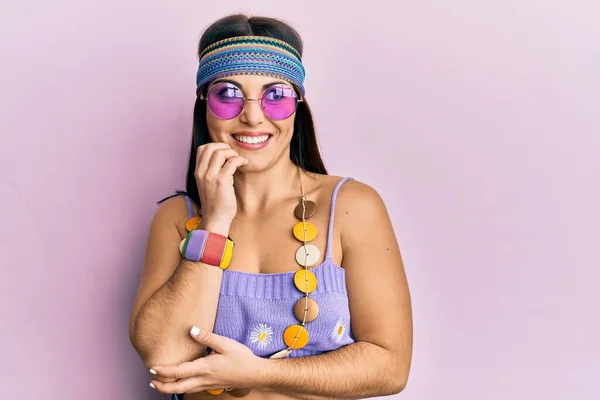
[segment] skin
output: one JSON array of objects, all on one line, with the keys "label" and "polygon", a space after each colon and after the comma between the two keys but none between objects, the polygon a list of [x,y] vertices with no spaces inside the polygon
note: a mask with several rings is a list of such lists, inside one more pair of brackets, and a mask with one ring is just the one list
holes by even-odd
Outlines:
[{"label": "skin", "polygon": [[[219,282],[217,268],[209,267],[201,276],[198,268],[189,268],[174,257],[176,253],[166,247],[186,237],[187,206],[182,198],[171,199],[161,207],[151,229],[146,262],[132,317],[132,340],[151,372],[152,385],[162,393],[186,393],[185,400],[212,399],[216,397],[201,391],[210,388],[253,388],[247,399],[290,399],[361,398],[399,393],[406,386],[412,354],[412,320],[409,290],[398,244],[385,205],[377,192],[363,182],[349,181],[342,186],[337,198],[332,249],[333,262],[345,269],[351,317],[351,327],[356,343],[318,356],[275,360],[256,357],[249,348],[231,339],[213,334],[214,315],[195,315],[200,321],[189,320],[180,340],[187,350],[165,352],[160,356],[142,343],[144,337],[163,321],[156,321],[157,310],[176,306],[162,297],[159,305],[148,306],[164,287],[177,284],[177,276],[191,286],[196,280],[213,279],[212,283]],[[296,271],[299,266],[289,263],[299,244],[288,232],[296,221],[293,214],[300,192],[297,168],[289,158],[289,147],[292,136],[294,115],[284,121],[272,121],[265,116],[258,102],[247,102],[241,114],[232,120],[220,120],[207,110],[207,122],[213,143],[205,146],[199,151],[197,180],[202,194],[203,229],[229,235],[237,242],[229,269],[257,273]],[[311,220],[319,233],[313,244],[322,249],[320,263],[324,258],[331,194],[340,177],[321,175],[302,172],[302,182],[307,198],[318,203],[318,212]],[[267,132],[273,135],[268,146],[258,151],[240,148],[231,134],[242,130]],[[261,98],[263,85],[283,81],[262,76],[234,76],[226,78],[241,86],[246,98]],[[217,286],[205,297],[193,300],[216,304],[219,292]],[[163,230],[170,230],[172,238],[163,240],[158,238]],[[193,325],[201,328],[197,337],[189,334]],[[224,392],[219,398],[234,398]],[[215,351],[205,356],[206,347]]]}]

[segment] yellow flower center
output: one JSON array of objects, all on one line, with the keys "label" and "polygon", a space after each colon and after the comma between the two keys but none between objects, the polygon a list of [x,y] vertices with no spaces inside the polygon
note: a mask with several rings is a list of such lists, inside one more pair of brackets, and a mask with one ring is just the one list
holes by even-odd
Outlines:
[{"label": "yellow flower center", "polygon": [[341,335],[343,331],[343,327],[341,324],[338,328],[337,333],[339,335]]},{"label": "yellow flower center", "polygon": [[266,339],[267,333],[265,332],[261,332],[258,337],[259,342],[260,341],[264,341]]}]

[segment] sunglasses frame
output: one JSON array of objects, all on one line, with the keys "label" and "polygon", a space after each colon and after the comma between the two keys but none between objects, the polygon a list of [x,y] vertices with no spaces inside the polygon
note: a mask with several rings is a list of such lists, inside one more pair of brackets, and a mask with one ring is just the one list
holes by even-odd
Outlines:
[{"label": "sunglasses frame", "polygon": [[[237,89],[243,94],[244,94],[243,90],[238,86],[231,82],[219,82],[210,88],[207,92],[206,97],[202,93],[203,89],[201,90],[199,95],[199,99],[207,102],[207,107],[214,116],[219,119],[224,120],[230,120],[235,118],[239,116],[243,111],[247,101],[258,101],[265,116],[271,120],[277,121],[281,121],[286,119],[290,117],[297,109],[298,103],[304,102],[304,99],[298,92],[294,87],[286,83],[280,82],[275,83],[267,88],[264,92],[261,98],[257,99],[251,99],[244,96],[241,97],[243,103],[239,113],[233,117],[229,118],[221,118],[214,113],[210,108],[208,104],[208,96],[211,91],[221,83],[226,84],[232,85]],[[265,95],[271,87],[278,85],[283,85],[288,87],[296,93],[296,107],[292,113],[288,117],[281,119],[274,119],[268,116],[265,112],[262,106],[262,102]]]}]

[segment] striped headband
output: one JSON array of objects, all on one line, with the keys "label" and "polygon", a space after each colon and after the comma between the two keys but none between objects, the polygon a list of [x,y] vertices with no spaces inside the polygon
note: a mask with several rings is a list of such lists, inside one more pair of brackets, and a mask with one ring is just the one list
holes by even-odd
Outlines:
[{"label": "striped headband", "polygon": [[286,42],[271,37],[253,36],[240,36],[222,40],[214,43],[207,47],[200,55],[200,60],[196,80],[196,96],[204,85],[215,79],[232,75],[258,75],[275,77],[289,82],[297,86],[304,96],[305,90],[303,84],[305,76],[305,71],[301,61],[301,57],[297,50]]}]

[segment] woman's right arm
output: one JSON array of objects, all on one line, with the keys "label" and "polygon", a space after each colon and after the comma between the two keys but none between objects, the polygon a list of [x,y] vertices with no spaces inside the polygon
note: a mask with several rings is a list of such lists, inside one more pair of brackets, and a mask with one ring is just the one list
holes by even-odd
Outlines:
[{"label": "woman's right arm", "polygon": [[[205,355],[206,348],[190,338],[189,331],[192,326],[199,326],[209,331],[213,331],[222,276],[220,268],[182,258],[179,248],[182,238],[177,227],[187,219],[187,209],[183,197],[166,201],[158,210],[151,224],[140,285],[135,299],[130,321],[130,339],[146,366],[179,364]],[[199,190],[203,216],[200,229],[228,237],[230,225],[237,212],[237,203],[233,186],[235,171],[249,161],[241,157],[225,143],[210,143],[197,148],[195,178]]]},{"label": "woman's right arm", "polygon": [[[132,344],[148,368],[153,365],[169,365],[191,360],[204,355],[206,348],[189,338],[189,330],[194,325],[199,325],[209,331],[213,330],[222,275],[222,270],[216,267],[183,259],[179,251],[179,245],[182,239],[177,227],[178,222],[187,217],[186,201],[181,197],[168,200],[159,208],[151,224],[148,239],[143,270],[130,321],[130,336]],[[201,226],[201,229],[227,236],[230,227],[225,224],[213,225]]]}]

